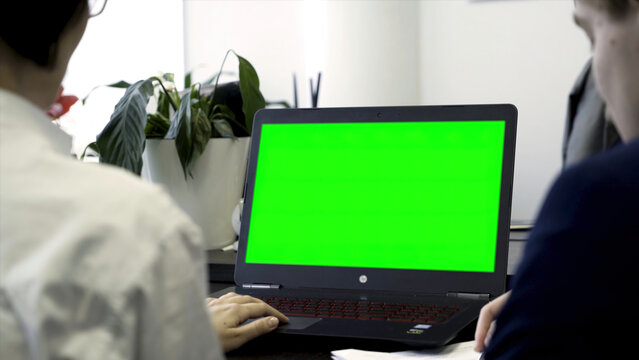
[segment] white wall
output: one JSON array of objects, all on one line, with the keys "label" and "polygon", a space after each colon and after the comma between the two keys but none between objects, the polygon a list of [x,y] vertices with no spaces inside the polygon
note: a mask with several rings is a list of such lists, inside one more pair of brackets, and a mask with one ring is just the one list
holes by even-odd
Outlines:
[{"label": "white wall", "polygon": [[[108,2],[105,12],[89,22],[85,35],[72,59],[64,83],[67,92],[82,98],[94,85],[111,83],[122,79],[133,81],[165,71],[174,71],[180,79],[184,70],[194,70],[194,80],[203,80],[217,71],[227,50],[234,49],[254,64],[261,80],[261,87],[266,99],[293,102],[292,74],[297,73],[300,106],[310,106],[308,77],[323,72],[319,106],[354,106],[510,102],[519,107],[519,116],[513,213],[514,219],[533,219],[548,186],[559,170],[567,93],[589,54],[588,42],[571,21],[573,0],[468,0],[376,1],[372,0],[332,1],[310,0],[289,1],[177,0],[114,0]],[[75,150],[79,151],[102,130],[122,92],[101,88],[94,93],[85,107],[75,106],[62,124],[75,135]],[[231,57],[224,70],[237,72],[237,62]]]},{"label": "white wall", "polygon": [[[302,60],[302,38],[298,30],[298,20],[301,9],[297,1],[214,1],[184,0],[185,29],[185,68],[193,72],[193,81],[203,81],[218,72],[227,50],[232,49],[252,63],[260,78],[262,92],[267,100],[285,100],[292,102],[293,91],[292,86],[292,73],[297,72],[298,77],[303,76],[300,72],[304,70]],[[221,81],[237,80],[237,60],[230,55],[224,67],[225,71],[234,72],[234,76],[222,77]]]},{"label": "white wall", "polygon": [[429,0],[420,2],[420,36],[421,100],[425,104],[506,102],[516,104],[519,114],[512,218],[517,219],[533,219],[550,184],[559,171],[561,162],[561,148],[568,94],[576,77],[589,56],[588,40],[572,22],[573,0],[488,1]]},{"label": "white wall", "polygon": [[[122,80],[131,82],[157,75],[162,72],[174,72],[177,80],[182,78],[184,66],[182,1],[178,0],[112,0],[107,3],[104,12],[98,16],[89,20],[85,33],[70,61],[63,83],[66,93],[78,96],[81,100],[94,86],[110,84]],[[81,153],[87,144],[95,140],[95,136],[101,131],[108,121],[115,105],[125,90],[106,88],[99,88],[92,93],[84,107],[78,102],[60,121],[64,129],[74,137],[74,152]]]},{"label": "white wall", "polygon": [[[301,106],[309,106],[308,76],[320,69],[323,73],[319,106],[393,105],[508,102],[515,104],[519,110],[513,219],[533,219],[549,184],[559,170],[567,93],[589,54],[587,40],[571,21],[573,0],[512,0],[334,1],[220,1],[184,0],[186,69],[195,69],[195,80],[203,80],[218,70],[226,50],[232,48],[252,62],[260,77],[262,90],[267,100],[286,100],[293,103],[292,74],[297,72]],[[236,71],[236,62],[230,61],[224,69]]]},{"label": "white wall", "polygon": [[326,62],[323,78],[324,82],[320,100],[320,106],[375,106],[414,105],[420,102],[419,91],[420,69],[418,60],[419,50],[419,3],[414,1],[326,1],[328,30]]},{"label": "white wall", "polygon": [[[185,0],[186,69],[194,69],[194,80],[202,81],[217,72],[227,49],[233,49],[254,64],[260,78],[262,92],[267,100],[285,100],[293,104],[292,74],[296,73],[298,80],[298,93],[300,106],[310,106],[309,77],[317,78],[317,71],[322,71],[319,106],[389,105],[415,104],[419,102],[418,51],[418,2],[406,1],[233,1],[209,1]],[[225,69],[237,72],[237,62],[233,59],[227,62]]]}]

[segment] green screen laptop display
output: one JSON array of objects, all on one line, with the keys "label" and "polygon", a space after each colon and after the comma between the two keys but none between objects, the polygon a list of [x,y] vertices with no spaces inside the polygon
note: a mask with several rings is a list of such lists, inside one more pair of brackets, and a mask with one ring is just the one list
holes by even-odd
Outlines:
[{"label": "green screen laptop display", "polygon": [[268,124],[262,125],[246,251],[246,263],[266,264],[486,272],[494,272],[505,130],[505,121],[442,121],[438,122],[383,122]]}]

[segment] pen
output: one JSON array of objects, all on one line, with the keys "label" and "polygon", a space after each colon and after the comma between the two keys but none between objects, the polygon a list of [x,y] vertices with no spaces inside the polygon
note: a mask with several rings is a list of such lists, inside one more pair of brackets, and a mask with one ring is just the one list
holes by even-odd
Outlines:
[{"label": "pen", "polygon": [[298,99],[296,81],[296,75],[297,74],[293,73],[293,83],[294,101],[294,108],[298,108]]}]

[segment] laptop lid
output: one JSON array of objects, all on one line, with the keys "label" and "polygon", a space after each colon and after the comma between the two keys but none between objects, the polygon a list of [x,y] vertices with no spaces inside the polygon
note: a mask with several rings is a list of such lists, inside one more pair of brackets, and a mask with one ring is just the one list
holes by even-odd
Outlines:
[{"label": "laptop lid", "polygon": [[512,105],[461,105],[443,106],[294,109],[268,109],[257,112],[254,122],[235,276],[237,285],[267,285],[276,287],[375,290],[428,294],[475,293],[497,296],[505,290],[505,282],[512,188],[517,109]]}]

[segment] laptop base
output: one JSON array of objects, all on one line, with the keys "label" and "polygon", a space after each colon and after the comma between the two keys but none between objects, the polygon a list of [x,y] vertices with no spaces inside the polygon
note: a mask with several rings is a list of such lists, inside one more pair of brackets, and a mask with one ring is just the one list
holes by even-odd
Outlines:
[{"label": "laptop base", "polygon": [[400,343],[412,347],[433,347],[445,345],[457,336],[459,332],[477,319],[481,307],[486,304],[488,300],[453,298],[446,296],[423,294],[416,294],[412,296],[399,295],[391,292],[381,291],[353,292],[345,290],[319,289],[299,290],[277,289],[247,289],[236,287],[230,287],[210,295],[216,298],[232,291],[242,295],[248,295],[259,298],[272,297],[287,297],[321,299],[361,300],[383,302],[387,301],[395,303],[400,302],[408,304],[425,304],[436,305],[440,304],[461,306],[460,310],[449,319],[441,324],[433,324],[405,321],[377,320],[339,319],[333,318],[289,316],[290,323],[281,325],[276,331],[283,334],[328,337],[340,337],[356,339],[383,340]]}]

